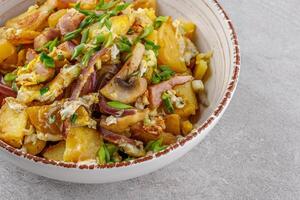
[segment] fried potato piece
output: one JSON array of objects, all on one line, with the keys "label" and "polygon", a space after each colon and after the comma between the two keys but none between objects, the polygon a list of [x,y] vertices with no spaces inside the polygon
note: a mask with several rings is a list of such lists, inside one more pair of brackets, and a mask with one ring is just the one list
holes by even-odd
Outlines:
[{"label": "fried potato piece", "polygon": [[176,136],[179,135],[180,135],[181,131],[180,127],[180,123],[181,119],[179,115],[177,114],[170,114],[172,115],[168,115],[165,117],[166,131],[170,133],[171,133]]},{"label": "fried potato piece", "polygon": [[[32,155],[36,155],[40,153],[44,149],[46,145],[46,141],[41,141],[43,140],[36,139],[36,141],[32,141],[28,143],[23,144],[22,149],[25,149],[27,153],[31,154]],[[27,138],[31,136],[25,136],[24,142]]]},{"label": "fried potato piece", "polygon": [[55,6],[51,1],[48,1],[40,7],[36,5],[34,6],[29,7],[29,9],[24,13],[16,17],[11,19],[6,22],[5,26],[11,28],[28,30],[37,31],[42,30],[47,24],[47,20],[48,16],[52,13],[55,7]]},{"label": "fried potato piece", "polygon": [[144,110],[142,111],[137,111],[136,114],[132,115],[125,116],[120,118],[117,118],[116,123],[116,124],[107,125],[106,120],[104,119],[101,120],[100,125],[102,127],[107,130],[114,132],[114,133],[123,134],[133,125],[139,122],[144,120],[147,115],[149,111],[150,110]]},{"label": "fried potato piece", "polygon": [[102,140],[100,133],[93,129],[92,129],[85,127],[80,127],[74,128],[73,126],[68,134],[66,141],[66,148],[65,150],[63,159],[67,162],[77,162],[89,160],[95,160],[96,158],[97,153],[100,147]]},{"label": "fried potato piece", "polygon": [[157,4],[156,0],[134,0],[133,2],[133,6],[135,9],[142,8],[153,8],[155,11],[157,8]]},{"label": "fried potato piece", "polygon": [[[16,148],[20,148],[22,146],[22,142],[25,134],[25,130],[27,123],[27,121],[28,117],[26,111],[22,109],[16,110],[18,109],[12,109],[7,102],[2,107],[0,111],[0,139],[12,146]],[[18,103],[14,105],[18,106]]]},{"label": "fried potato piece", "polygon": [[178,73],[182,73],[186,72],[187,68],[185,63],[181,56],[179,43],[177,37],[176,39],[176,34],[174,28],[173,28],[171,19],[164,23],[163,24],[159,29],[158,32],[158,43],[160,47],[159,54],[158,58],[159,64],[166,65],[167,65],[174,71]]},{"label": "fried potato piece", "polygon": [[0,39],[0,63],[4,62],[3,61],[11,56],[16,53],[16,49],[14,45],[13,45],[8,41],[5,39]]},{"label": "fried potato piece", "polygon": [[43,157],[47,158],[46,159],[58,161],[63,161],[64,151],[65,153],[65,148],[66,144],[65,141],[60,141],[60,142],[47,148],[43,154]]},{"label": "fried potato piece", "polygon": [[176,90],[176,95],[183,98],[185,105],[182,109],[175,109],[175,113],[186,119],[187,118],[192,115],[195,115],[198,108],[198,104],[197,99],[192,87],[192,83],[191,81],[187,83],[186,83],[183,85],[179,85],[174,87],[175,92]]}]

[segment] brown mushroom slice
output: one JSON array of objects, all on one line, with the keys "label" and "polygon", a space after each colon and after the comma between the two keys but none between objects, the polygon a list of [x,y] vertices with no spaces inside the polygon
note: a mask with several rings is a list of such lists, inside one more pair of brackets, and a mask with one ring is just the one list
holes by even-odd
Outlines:
[{"label": "brown mushroom slice", "polygon": [[137,111],[135,114],[126,116],[120,118],[116,118],[116,124],[107,125],[106,119],[102,119],[99,125],[105,129],[106,129],[115,133],[122,134],[126,133],[130,127],[131,126],[139,122],[144,120],[147,115],[148,115],[149,111],[148,109],[144,110],[141,110]]},{"label": "brown mushroom slice", "polygon": [[112,80],[100,91],[102,95],[111,100],[118,101],[128,104],[135,102],[137,98],[146,92],[147,88],[147,83],[146,79],[137,77],[131,78],[128,82],[128,77],[138,69],[143,57],[145,51],[145,47],[139,42],[134,48],[132,57],[128,60],[122,68]]},{"label": "brown mushroom slice", "polygon": [[114,133],[103,128],[100,128],[100,132],[103,137],[103,139],[118,146],[120,148],[124,150],[124,152],[130,156],[135,157],[140,157],[145,156],[145,151],[143,147],[143,143],[139,141],[133,140],[124,136]]},{"label": "brown mushroom slice", "polygon": [[164,92],[173,88],[174,86],[183,84],[192,80],[193,80],[193,77],[191,76],[176,76],[167,81],[165,81],[161,83],[150,87],[149,90],[150,100],[150,104],[152,108],[156,108],[159,107],[162,101],[161,97],[163,92]]}]

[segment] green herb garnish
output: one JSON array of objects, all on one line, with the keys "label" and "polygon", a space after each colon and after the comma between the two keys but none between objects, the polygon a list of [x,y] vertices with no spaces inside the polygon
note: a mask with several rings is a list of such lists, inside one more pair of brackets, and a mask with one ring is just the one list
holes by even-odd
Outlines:
[{"label": "green herb garnish", "polygon": [[81,62],[83,66],[87,66],[90,60],[90,59],[94,53],[95,51],[95,49],[92,49],[90,50],[86,53],[85,54],[83,57]]},{"label": "green herb garnish", "polygon": [[164,92],[162,96],[163,103],[165,108],[168,113],[174,113],[174,109],[171,99],[171,97],[168,93]]},{"label": "green herb garnish", "polygon": [[104,34],[98,34],[100,35],[96,36],[94,44],[97,45],[99,45],[103,43],[103,41],[104,43],[106,38]]},{"label": "green herb garnish", "polygon": [[149,40],[145,40],[145,46],[146,50],[151,50],[155,53],[156,57],[158,56],[159,52],[160,46],[155,44],[155,43]]},{"label": "green herb garnish", "polygon": [[78,116],[75,112],[71,117],[70,119],[72,124],[75,124],[76,120],[77,120]]},{"label": "green herb garnish", "polygon": [[73,7],[77,10],[77,11],[87,16],[94,15],[95,15],[95,13],[91,11],[87,10],[84,10],[80,8],[81,6],[80,2],[78,3]]},{"label": "green herb garnish", "polygon": [[106,144],[103,141],[100,148],[98,151],[98,163],[100,164],[104,164],[109,163],[111,158],[110,153],[107,148]]},{"label": "green herb garnish", "polygon": [[113,1],[105,2],[104,0],[100,0],[96,7],[96,10],[107,10],[113,7],[118,3],[120,2],[119,0],[115,1],[111,0]]},{"label": "green herb garnish", "polygon": [[154,23],[154,28],[156,29],[160,28],[161,25],[168,20],[169,17],[165,16],[161,16],[157,17]]},{"label": "green herb garnish", "polygon": [[59,42],[58,38],[55,38],[54,40],[50,42],[48,49],[49,49],[49,52],[52,52],[54,49],[59,43]]},{"label": "green herb garnish", "polygon": [[7,73],[4,77],[4,81],[6,82],[10,82],[14,81],[17,77],[17,75],[12,73]]},{"label": "green herb garnish", "polygon": [[40,59],[47,69],[48,68],[54,68],[55,66],[55,64],[54,59],[47,55],[46,53],[42,52],[40,55]]},{"label": "green herb garnish", "polygon": [[108,18],[106,19],[105,19],[104,23],[108,30],[111,30],[112,26],[112,23],[110,19]]},{"label": "green herb garnish", "polygon": [[91,15],[91,16],[86,17],[80,24],[79,28],[83,29],[90,25],[95,21],[96,17],[95,15]]},{"label": "green herb garnish", "polygon": [[55,115],[51,115],[48,119],[49,124],[51,124],[55,123],[56,119],[56,116]]},{"label": "green herb garnish", "polygon": [[89,29],[85,29],[82,33],[81,43],[86,43],[88,39],[89,35]]},{"label": "green herb garnish", "polygon": [[167,66],[159,66],[160,70],[156,70],[153,74],[152,78],[152,82],[153,84],[157,84],[163,81],[164,81],[168,80],[176,73]]},{"label": "green herb garnish", "polygon": [[113,43],[113,36],[111,32],[109,32],[105,42],[105,46],[104,44],[105,48],[106,48],[110,47]]},{"label": "green herb garnish", "polygon": [[48,92],[49,91],[49,87],[47,86],[46,86],[40,89],[40,95],[42,96]]},{"label": "green herb garnish", "polygon": [[77,29],[71,32],[66,34],[64,37],[64,41],[68,41],[76,38],[79,37],[82,30],[82,28],[78,28],[80,29]]},{"label": "green herb garnish", "polygon": [[120,51],[121,52],[130,52],[131,50],[132,45],[130,41],[127,39],[129,38],[123,37],[122,38],[118,40],[116,44],[118,48]]},{"label": "green herb garnish", "polygon": [[163,150],[167,148],[167,146],[163,145],[162,146],[163,140],[163,138],[160,139],[155,141],[151,141],[146,145],[145,150],[147,151],[151,151],[155,153]]},{"label": "green herb garnish", "polygon": [[71,60],[73,60],[79,56],[82,52],[85,47],[85,43],[84,45],[83,43],[75,47]]},{"label": "green herb garnish", "polygon": [[123,109],[129,109],[133,108],[132,106],[116,101],[110,101],[112,102],[107,102],[107,105],[113,108],[122,110]]},{"label": "green herb garnish", "polygon": [[114,16],[118,15],[121,11],[125,10],[130,4],[131,3],[123,3],[125,4],[118,5],[111,11],[109,12],[110,16]]}]

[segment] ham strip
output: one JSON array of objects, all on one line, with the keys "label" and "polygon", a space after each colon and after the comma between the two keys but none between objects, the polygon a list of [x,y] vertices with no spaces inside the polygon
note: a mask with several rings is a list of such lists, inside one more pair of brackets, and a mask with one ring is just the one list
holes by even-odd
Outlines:
[{"label": "ham strip", "polygon": [[191,76],[176,76],[167,81],[165,81],[159,84],[152,86],[149,88],[150,104],[152,108],[156,108],[159,107],[162,102],[161,95],[162,97],[163,92],[168,91],[166,90],[171,90],[174,86],[183,84],[185,83],[193,80],[193,77]]},{"label": "ham strip", "polygon": [[79,26],[81,22],[85,17],[86,16],[80,13],[74,9],[70,9],[63,17],[59,19],[59,21],[57,25],[57,27],[60,31],[62,35],[64,35],[77,29]]}]

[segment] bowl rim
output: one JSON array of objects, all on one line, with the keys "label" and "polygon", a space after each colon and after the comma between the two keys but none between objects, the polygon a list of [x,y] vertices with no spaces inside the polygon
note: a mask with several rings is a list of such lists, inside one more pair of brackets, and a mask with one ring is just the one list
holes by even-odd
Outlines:
[{"label": "bowl rim", "polygon": [[19,149],[17,149],[0,140],[0,150],[4,150],[9,153],[11,153],[18,157],[24,158],[30,161],[34,161],[36,163],[50,165],[57,167],[65,168],[82,169],[88,170],[99,169],[105,169],[125,167],[141,163],[155,159],[165,155],[190,142],[198,136],[209,127],[213,122],[217,121],[230,102],[236,89],[239,77],[241,60],[240,53],[240,49],[237,34],[235,30],[232,22],[228,15],[218,1],[219,0],[211,0],[212,4],[216,7],[223,19],[227,24],[232,37],[231,36],[231,41],[233,45],[233,55],[234,59],[233,74],[230,80],[224,95],[222,99],[219,104],[207,120],[203,124],[181,140],[170,146],[164,150],[156,153],[152,155],[149,155],[129,161],[124,161],[117,163],[112,163],[100,165],[98,164],[68,163],[67,162],[50,160],[40,157],[29,154]]}]

